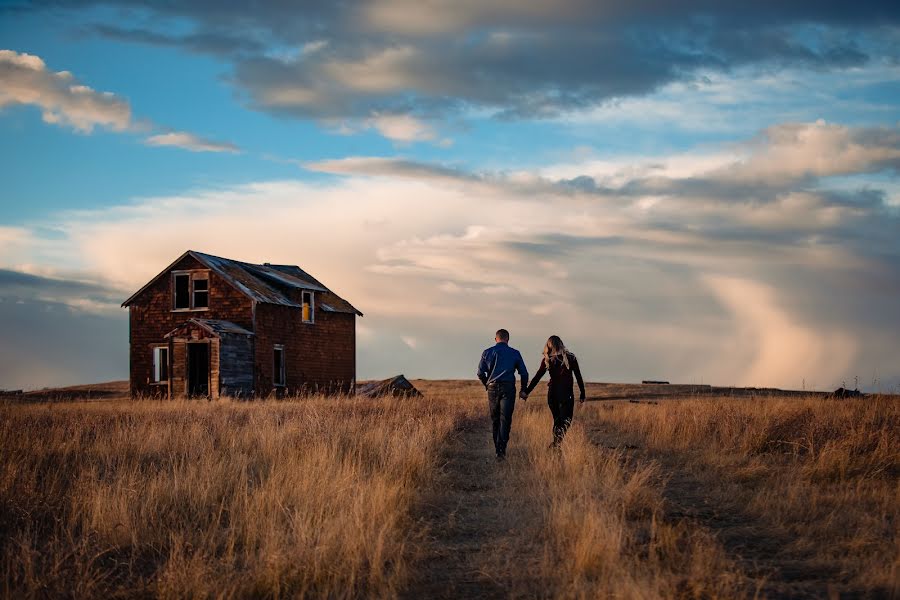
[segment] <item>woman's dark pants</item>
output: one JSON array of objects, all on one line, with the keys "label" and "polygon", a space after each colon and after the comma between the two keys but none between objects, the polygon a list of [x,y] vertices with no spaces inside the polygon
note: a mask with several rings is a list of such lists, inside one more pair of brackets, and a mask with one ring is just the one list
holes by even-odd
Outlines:
[{"label": "woman's dark pants", "polygon": [[563,439],[572,421],[574,410],[574,396],[570,390],[555,391],[551,388],[548,392],[548,404],[553,416],[553,446],[559,446]]},{"label": "woman's dark pants", "polygon": [[492,423],[492,431],[495,450],[498,456],[505,456],[506,450],[510,435],[512,417],[515,405],[516,391],[516,386],[514,382],[499,382],[489,384],[487,390],[490,415]]}]

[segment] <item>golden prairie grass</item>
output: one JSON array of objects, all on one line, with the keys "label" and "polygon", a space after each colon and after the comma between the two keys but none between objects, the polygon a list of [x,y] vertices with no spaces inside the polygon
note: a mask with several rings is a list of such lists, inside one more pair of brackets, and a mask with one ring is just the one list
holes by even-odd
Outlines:
[{"label": "golden prairie grass", "polygon": [[520,473],[522,489],[529,489],[529,500],[542,506],[543,557],[540,576],[550,587],[552,597],[579,598],[667,598],[675,597],[733,598],[744,594],[739,569],[727,558],[711,536],[682,524],[665,522],[662,518],[662,499],[657,484],[659,467],[656,463],[633,464],[621,451],[599,448],[590,440],[578,414],[563,443],[562,453],[546,448],[551,439],[549,410],[538,402],[532,402],[520,414],[513,431],[525,448],[527,463]]},{"label": "golden prairie grass", "polygon": [[7,597],[347,597],[392,596],[406,579],[417,536],[408,512],[417,490],[432,474],[439,447],[456,419],[453,405],[383,400],[376,402],[347,399],[310,398],[292,402],[138,402],[9,406],[0,408],[0,590]]},{"label": "golden prairie grass", "polygon": [[[519,564],[500,558],[485,568],[515,596],[564,598],[734,598],[768,593],[703,520],[672,518],[665,484],[676,470],[687,472],[714,497],[731,497],[764,530],[788,532],[793,547],[844,589],[872,596],[897,594],[900,406],[892,399],[837,401],[817,399],[672,399],[656,405],[601,402],[579,405],[561,455],[546,449],[551,437],[549,409],[538,399],[516,408],[508,463],[492,463],[486,402],[479,386],[454,382],[416,382],[428,398],[423,401],[312,398],[254,402],[117,402],[0,406],[0,595],[10,597],[394,597],[406,593],[414,571],[421,577],[427,524],[415,511],[427,489],[439,491],[448,435],[460,426],[483,428],[486,482],[460,495],[479,519],[479,502],[499,502],[503,511],[518,511],[509,520],[533,556]],[[612,449],[595,437],[599,427],[641,446],[640,450]],[[472,536],[484,535],[477,521],[461,526]],[[475,540],[488,550],[497,539]]]},{"label": "golden prairie grass", "polygon": [[658,405],[617,403],[593,406],[584,416],[589,424],[608,424],[665,463],[665,468],[685,471],[713,498],[725,501],[756,521],[756,533],[763,536],[773,533],[785,541],[783,552],[803,559],[806,570],[831,581],[830,589],[871,596],[900,596],[900,435],[900,404],[896,397],[874,397],[850,400],[810,399],[783,398],[744,399],[704,398],[663,400]]}]

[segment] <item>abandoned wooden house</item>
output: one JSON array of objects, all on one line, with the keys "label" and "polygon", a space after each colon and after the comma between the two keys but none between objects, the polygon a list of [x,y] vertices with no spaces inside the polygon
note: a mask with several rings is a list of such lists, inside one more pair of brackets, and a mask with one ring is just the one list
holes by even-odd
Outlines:
[{"label": "abandoned wooden house", "polygon": [[356,360],[355,319],[361,312],[297,266],[247,263],[188,250],[122,304],[130,312],[130,386],[132,395],[175,397],[261,396],[314,390],[348,392],[355,386]]}]

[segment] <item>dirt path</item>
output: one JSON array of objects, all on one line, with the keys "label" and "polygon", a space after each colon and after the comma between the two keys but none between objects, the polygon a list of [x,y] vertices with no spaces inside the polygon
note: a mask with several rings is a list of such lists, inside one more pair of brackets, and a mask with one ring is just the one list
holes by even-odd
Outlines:
[{"label": "dirt path", "polygon": [[427,493],[416,511],[416,517],[427,527],[429,534],[425,544],[425,557],[417,566],[410,587],[400,596],[406,598],[488,598],[534,597],[540,593],[535,582],[528,579],[528,574],[536,571],[532,566],[540,553],[529,540],[535,540],[535,529],[540,523],[540,516],[530,507],[516,483],[526,465],[520,451],[511,443],[507,462],[496,463],[490,436],[490,424],[486,415],[466,418],[450,440],[443,454],[444,464],[432,490]]},{"label": "dirt path", "polygon": [[591,429],[589,434],[592,441],[600,447],[626,449],[639,460],[653,460],[660,464],[665,478],[662,491],[665,502],[665,518],[672,521],[687,519],[711,532],[721,544],[727,554],[748,576],[762,598],[825,598],[854,593],[842,586],[839,570],[835,566],[817,561],[812,554],[792,547],[790,533],[750,513],[739,503],[741,483],[725,481],[713,470],[691,470],[685,463],[685,457],[677,453],[665,454],[644,449],[639,439],[616,429],[610,423]]}]

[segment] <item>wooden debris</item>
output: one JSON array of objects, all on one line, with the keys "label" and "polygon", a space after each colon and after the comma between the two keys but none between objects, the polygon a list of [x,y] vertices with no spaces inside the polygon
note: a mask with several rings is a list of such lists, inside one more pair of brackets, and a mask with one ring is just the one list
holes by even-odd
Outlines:
[{"label": "wooden debris", "polygon": [[357,395],[362,397],[375,398],[386,396],[399,397],[421,397],[422,395],[401,373],[400,375],[384,380],[364,383],[357,386]]}]

